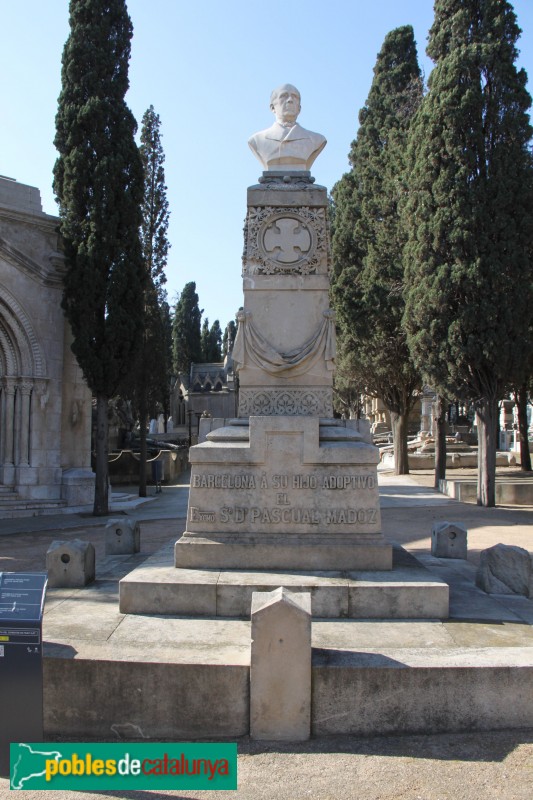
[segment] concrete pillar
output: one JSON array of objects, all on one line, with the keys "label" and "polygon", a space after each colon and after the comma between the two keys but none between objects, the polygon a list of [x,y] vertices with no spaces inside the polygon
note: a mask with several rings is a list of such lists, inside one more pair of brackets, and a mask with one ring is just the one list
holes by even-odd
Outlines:
[{"label": "concrete pillar", "polygon": [[455,522],[441,521],[435,521],[432,528],[431,549],[431,554],[436,557],[443,558],[454,558],[467,559],[467,530],[464,524]]},{"label": "concrete pillar", "polygon": [[48,572],[48,587],[53,588],[61,587],[76,588],[82,588],[95,579],[95,547],[90,543],[75,539],[70,541],[55,540],[50,546],[46,554],[46,568]]},{"label": "concrete pillar", "polygon": [[140,527],[138,522],[134,520],[116,519],[111,519],[106,523],[105,538],[105,551],[106,555],[124,555],[136,553],[140,551]]},{"label": "concrete pillar", "polygon": [[310,593],[292,593],[281,587],[271,592],[254,592],[252,596],[251,623],[250,714],[250,735],[254,739],[305,741],[310,737],[311,702],[311,602]]}]

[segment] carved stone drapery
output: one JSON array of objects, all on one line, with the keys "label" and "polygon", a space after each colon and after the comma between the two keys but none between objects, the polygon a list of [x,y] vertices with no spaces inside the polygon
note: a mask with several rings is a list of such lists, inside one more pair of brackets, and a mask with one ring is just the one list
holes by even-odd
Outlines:
[{"label": "carved stone drapery", "polygon": [[239,369],[246,365],[253,364],[271,375],[277,376],[287,374],[293,377],[301,376],[310,370],[318,360],[323,359],[329,371],[333,371],[336,352],[336,339],[334,317],[334,312],[330,309],[323,312],[323,319],[315,334],[300,346],[284,353],[278,352],[263,336],[253,324],[250,313],[243,310],[238,312],[237,317],[239,324],[233,352],[233,359]]}]

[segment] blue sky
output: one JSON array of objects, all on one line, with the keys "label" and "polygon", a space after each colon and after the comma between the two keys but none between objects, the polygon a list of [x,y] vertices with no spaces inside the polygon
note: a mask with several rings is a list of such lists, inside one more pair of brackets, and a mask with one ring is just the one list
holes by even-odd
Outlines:
[{"label": "blue sky", "polygon": [[[428,77],[432,65],[425,55],[426,38],[433,19],[433,0],[279,0],[256,2],[252,0],[129,0],[128,5],[134,28],[128,102],[139,123],[150,103],[161,117],[171,218],[169,237],[172,245],[167,270],[169,298],[172,302],[187,281],[195,280],[204,314],[224,327],[242,303],[241,254],[247,187],[256,183],[262,169],[247,146],[249,135],[270,125],[269,92],[284,81],[295,84],[302,94],[301,124],[326,136],[329,143],[312,168],[317,183],[330,188],[348,168],[347,153],[356,134],[358,112],[368,95],[376,56],[388,31],[401,25],[413,24],[422,68]],[[2,124],[0,128],[0,174],[40,188],[45,212],[57,213],[51,186],[56,151],[53,146],[55,116],[60,85],[61,53],[68,34],[68,0],[0,0],[1,45],[0,52]],[[521,64],[533,77],[533,0],[514,0],[514,6],[523,35],[519,43]]]}]

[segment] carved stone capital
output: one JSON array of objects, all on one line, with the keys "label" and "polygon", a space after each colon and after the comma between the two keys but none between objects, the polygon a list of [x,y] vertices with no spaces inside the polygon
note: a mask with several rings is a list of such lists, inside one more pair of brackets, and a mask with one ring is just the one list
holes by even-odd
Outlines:
[{"label": "carved stone capital", "polygon": [[29,396],[34,388],[34,380],[30,377],[22,377],[17,380],[17,386],[19,390],[23,396]]},{"label": "carved stone capital", "polygon": [[17,378],[9,376],[4,376],[2,379],[2,387],[7,395],[15,395],[16,391],[17,383]]}]

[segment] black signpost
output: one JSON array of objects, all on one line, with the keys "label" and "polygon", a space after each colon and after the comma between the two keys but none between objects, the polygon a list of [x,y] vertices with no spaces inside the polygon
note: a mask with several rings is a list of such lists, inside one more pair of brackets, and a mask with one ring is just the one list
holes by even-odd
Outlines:
[{"label": "black signpost", "polygon": [[0,775],[9,777],[9,746],[11,742],[38,742],[43,740],[43,688],[42,665],[42,618],[47,579],[47,572],[29,573],[0,572]]}]

